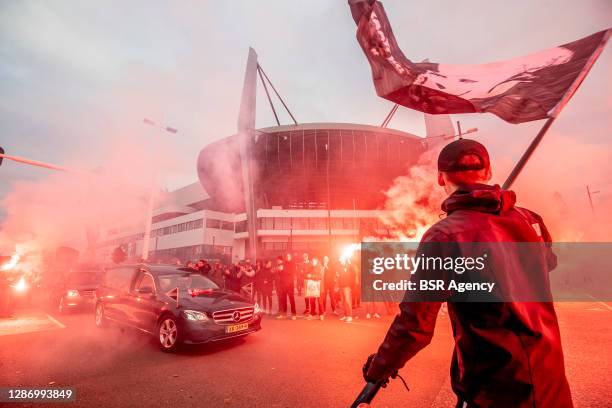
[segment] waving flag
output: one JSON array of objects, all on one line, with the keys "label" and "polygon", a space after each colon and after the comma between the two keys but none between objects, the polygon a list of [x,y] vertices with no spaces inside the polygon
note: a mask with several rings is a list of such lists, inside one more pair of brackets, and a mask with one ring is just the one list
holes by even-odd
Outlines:
[{"label": "waving flag", "polygon": [[371,66],[375,88],[378,95],[406,107],[433,114],[479,113],[490,112],[511,123],[519,123],[553,117],[574,93],[602,51],[611,33],[612,29],[601,31],[571,43],[510,60],[477,65],[455,65],[425,62],[415,63],[406,58],[398,46],[382,4],[372,0],[349,0],[352,14],[357,26],[357,38]]},{"label": "waving flag", "polygon": [[172,299],[175,300],[177,309],[179,306],[179,289],[180,288],[176,287],[167,292],[166,295],[167,296]]}]

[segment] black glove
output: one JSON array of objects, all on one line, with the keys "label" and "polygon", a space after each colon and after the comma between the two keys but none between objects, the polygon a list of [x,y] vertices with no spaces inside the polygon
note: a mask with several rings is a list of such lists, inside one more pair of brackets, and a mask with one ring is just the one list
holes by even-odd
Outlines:
[{"label": "black glove", "polygon": [[[362,373],[364,378],[366,382],[376,383],[377,382],[381,382],[381,386],[384,388],[388,384],[389,380],[388,378],[380,379],[376,379],[368,377],[368,372],[372,364],[372,363],[376,356],[376,354],[372,354],[368,356],[368,357],[365,363],[362,368]],[[397,374],[397,371],[395,371],[391,374],[391,378],[396,378]]]},{"label": "black glove", "polygon": [[367,373],[371,365],[372,361],[376,355],[377,354],[372,354],[368,356],[368,357],[362,368],[362,373],[364,378],[366,382],[369,382],[369,380],[367,376]]}]

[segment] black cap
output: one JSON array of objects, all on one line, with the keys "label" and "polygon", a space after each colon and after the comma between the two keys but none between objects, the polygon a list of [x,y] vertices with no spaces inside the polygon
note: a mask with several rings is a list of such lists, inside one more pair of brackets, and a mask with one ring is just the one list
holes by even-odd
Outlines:
[{"label": "black cap", "polygon": [[[490,164],[489,155],[484,145],[474,140],[468,139],[459,139],[448,144],[440,151],[438,159],[438,170],[444,172],[451,172],[471,170],[479,170],[489,168]],[[479,161],[466,163],[461,160],[465,155],[473,155],[479,158]]]}]

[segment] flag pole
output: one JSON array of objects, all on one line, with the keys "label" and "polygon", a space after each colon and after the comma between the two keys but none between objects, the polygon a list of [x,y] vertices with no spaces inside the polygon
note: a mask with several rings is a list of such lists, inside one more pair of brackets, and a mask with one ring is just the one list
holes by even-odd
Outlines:
[{"label": "flag pole", "polygon": [[576,78],[572,84],[567,90],[559,102],[551,112],[547,120],[527,149],[523,154],[504,183],[501,189],[506,189],[510,188],[520,173],[552,124],[577,90],[588,73],[603,50],[612,32],[612,29],[608,29],[597,49],[592,53],[581,72]]},{"label": "flag pole", "polygon": [[530,144],[517,163],[510,174],[507,178],[502,187],[505,190],[511,187],[514,182],[528,161],[550,127],[556,118],[557,117],[550,117],[545,123],[536,136]]}]

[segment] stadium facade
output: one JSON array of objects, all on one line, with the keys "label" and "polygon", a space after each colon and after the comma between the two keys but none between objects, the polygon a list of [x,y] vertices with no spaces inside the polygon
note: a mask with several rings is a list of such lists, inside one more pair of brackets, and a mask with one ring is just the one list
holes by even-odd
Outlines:
[{"label": "stadium facade", "polygon": [[[396,177],[406,174],[409,167],[416,162],[426,147],[425,139],[408,133],[383,127],[348,123],[312,123],[278,126],[256,129],[254,125],[256,71],[258,67],[255,53],[251,50],[246,72],[237,134],[218,140],[203,148],[198,157],[197,170],[200,183],[194,183],[163,196],[154,212],[149,247],[149,258],[167,261],[174,259],[236,259],[268,257],[287,252],[332,253],[347,243],[359,242],[362,236],[385,231],[379,220],[385,199],[385,194]],[[141,226],[114,228],[104,231],[99,254],[104,256],[121,244],[133,259],[142,256],[143,231]],[[426,122],[428,134],[454,132],[449,117],[435,125]]]}]

